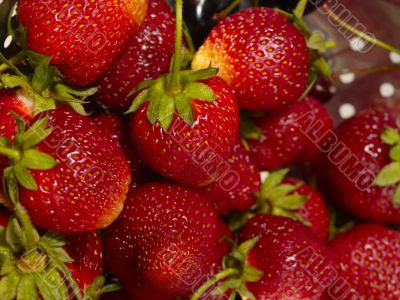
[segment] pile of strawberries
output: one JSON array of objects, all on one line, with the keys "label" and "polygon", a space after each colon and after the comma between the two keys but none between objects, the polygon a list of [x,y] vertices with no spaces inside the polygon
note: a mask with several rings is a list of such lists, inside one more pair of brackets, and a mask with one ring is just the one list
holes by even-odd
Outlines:
[{"label": "pile of strawberries", "polygon": [[[400,235],[392,224],[400,224],[400,122],[388,106],[370,107],[333,129],[333,123],[323,104],[309,94],[318,77],[329,79],[329,66],[324,57],[326,43],[320,33],[309,31],[302,17],[308,1],[300,0],[293,14],[261,6],[245,9],[220,20],[196,53],[189,37],[183,29],[182,0],[176,0],[176,17],[165,0],[107,0],[57,1],[20,0],[10,12],[8,31],[19,51],[14,57],[0,56],[0,161],[2,184],[0,195],[0,300],[130,299],[139,300],[256,299],[260,300],[303,299],[400,299]],[[296,178],[293,165],[308,170],[310,180]]]}]

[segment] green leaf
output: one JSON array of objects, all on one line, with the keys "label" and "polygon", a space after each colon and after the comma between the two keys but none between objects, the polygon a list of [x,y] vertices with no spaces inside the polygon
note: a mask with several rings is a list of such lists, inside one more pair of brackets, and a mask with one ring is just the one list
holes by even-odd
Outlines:
[{"label": "green leaf", "polygon": [[3,172],[3,188],[6,192],[6,194],[9,198],[14,204],[18,202],[19,198],[19,193],[18,182],[15,176],[14,171],[12,165],[11,167],[7,167]]},{"label": "green leaf", "polygon": [[207,85],[203,83],[197,82],[192,82],[187,85],[187,86],[185,90],[186,94],[188,95],[190,99],[200,100],[203,101],[212,102],[216,100],[216,96],[213,90]]},{"label": "green leaf", "polygon": [[282,197],[281,197],[274,202],[274,206],[275,205],[281,208],[289,210],[297,210],[301,208],[307,200],[307,196],[301,195],[290,195]]},{"label": "green leaf", "polygon": [[313,32],[309,39],[307,41],[307,47],[311,49],[316,50],[322,53],[325,53],[326,51],[325,43],[325,39],[323,35],[318,31],[314,31],[316,32]]},{"label": "green leaf", "polygon": [[18,287],[16,300],[38,300],[38,294],[35,281],[35,278],[33,274],[23,274],[21,278]]},{"label": "green leaf", "polygon": [[279,201],[279,198],[283,197],[294,191],[298,188],[298,186],[291,184],[279,184],[279,185],[273,188],[267,193],[264,195],[266,196],[275,204],[276,201]]},{"label": "green leaf", "polygon": [[32,86],[35,91],[41,94],[43,92],[50,87],[53,82],[56,72],[56,68],[52,66],[50,66],[50,62],[51,58],[50,57],[46,57],[45,59],[36,66],[32,80]]},{"label": "green leaf", "polygon": [[42,112],[55,109],[56,107],[55,100],[52,98],[46,98],[36,93],[35,92],[32,96],[34,101],[34,115],[36,115]]},{"label": "green leaf", "polygon": [[277,186],[281,183],[288,173],[289,171],[289,169],[280,169],[282,170],[275,171],[269,174],[265,181],[263,183],[261,189],[261,193],[264,194],[268,193],[273,188]]},{"label": "green leaf", "polygon": [[196,82],[200,80],[205,80],[214,77],[218,74],[218,68],[214,68],[210,67],[212,68],[203,69],[195,71],[190,71],[186,73],[183,74],[183,76],[187,81],[188,82]]},{"label": "green leaf", "polygon": [[156,81],[157,80],[146,80],[140,83],[128,94],[128,98],[135,94],[139,91],[146,89],[153,85]]},{"label": "green leaf", "polygon": [[1,257],[5,259],[2,259],[1,262],[0,273],[1,277],[3,277],[8,274],[16,271],[15,262],[14,258],[10,250],[10,248],[7,248],[8,254]]},{"label": "green leaf", "polygon": [[165,132],[167,132],[172,122],[175,111],[175,109],[174,100],[172,96],[164,95],[160,98],[159,116],[158,118],[161,125]]},{"label": "green leaf", "polygon": [[57,165],[58,163],[51,155],[41,152],[35,149],[29,149],[24,152],[23,157],[20,162],[21,165],[26,168],[36,170],[47,170],[51,169]]},{"label": "green leaf", "polygon": [[318,75],[315,69],[313,68],[312,67],[309,73],[309,77],[308,82],[306,89],[303,92],[299,98],[299,100],[301,100],[305,98],[310,92],[314,86],[318,79]]},{"label": "green leaf", "polygon": [[247,255],[251,249],[253,249],[257,244],[261,237],[257,236],[253,238],[241,243],[238,248],[238,251],[247,256]]},{"label": "green leaf", "polygon": [[320,74],[324,76],[327,80],[331,80],[331,69],[329,64],[325,58],[323,57],[319,57],[319,58],[313,61],[313,65]]},{"label": "green leaf", "polygon": [[147,89],[145,90],[143,90],[134,100],[131,106],[127,112],[125,113],[127,114],[135,112],[142,106],[142,104],[148,100],[149,90]]},{"label": "green leaf", "polygon": [[19,253],[20,251],[26,247],[26,243],[27,243],[25,234],[18,221],[15,217],[14,217],[9,220],[8,225],[6,229],[6,233],[5,238],[8,245],[12,248],[14,252]]},{"label": "green leaf", "polygon": [[51,283],[49,274],[43,274],[33,273],[35,277],[35,281],[40,297],[44,300],[59,300],[58,295],[59,297],[58,293],[54,287]]},{"label": "green leaf", "polygon": [[40,243],[45,245],[46,249],[47,247],[52,248],[63,247],[65,246],[65,242],[64,237],[62,234],[48,231],[42,237]]},{"label": "green leaf", "polygon": [[400,144],[397,145],[391,148],[391,149],[389,153],[390,158],[394,161],[400,162]]},{"label": "green leaf", "polygon": [[249,291],[245,285],[242,285],[237,289],[237,293],[240,295],[241,299],[252,300],[257,300],[252,292]]},{"label": "green leaf", "polygon": [[390,127],[389,127],[384,130],[385,131],[381,134],[381,138],[384,143],[390,145],[394,145],[398,143],[400,143],[400,134],[398,130]]},{"label": "green leaf", "polygon": [[174,102],[176,110],[178,113],[181,119],[185,121],[186,124],[192,125],[194,121],[194,114],[192,104],[188,96],[183,92],[176,95],[174,95]]},{"label": "green leaf", "polygon": [[69,101],[68,103],[67,101],[68,106],[72,108],[74,111],[80,115],[84,116],[88,116],[91,114],[87,112],[86,111],[83,104],[71,101]]},{"label": "green leaf", "polygon": [[13,166],[13,170],[16,177],[18,181],[24,188],[35,191],[38,189],[37,185],[33,177],[27,169],[20,164],[17,164]]},{"label": "green leaf", "polygon": [[50,128],[46,128],[48,123],[48,116],[46,116],[37,121],[24,132],[20,135],[19,140],[22,145],[24,149],[28,149],[34,147],[46,138],[47,138],[52,131],[52,129]]},{"label": "green leaf", "polygon": [[19,282],[19,278],[16,272],[14,272],[4,277],[0,280],[0,292],[1,300],[14,300],[17,294],[17,289]]},{"label": "green leaf", "polygon": [[399,182],[400,180],[400,162],[395,161],[389,164],[384,167],[380,172],[375,180],[375,185],[382,187],[388,186]]},{"label": "green leaf", "polygon": [[247,139],[258,140],[260,139],[262,135],[262,131],[261,130],[251,119],[243,117],[242,119],[241,117],[240,128],[240,135],[243,137]]},{"label": "green leaf", "polygon": [[27,85],[28,83],[25,78],[21,78],[20,76],[12,75],[5,73],[7,74],[2,74],[0,77],[0,79],[6,87],[11,88],[21,87]]},{"label": "green leaf", "polygon": [[393,203],[396,205],[400,205],[400,185],[398,185],[395,191],[393,199]]},{"label": "green leaf", "polygon": [[263,272],[254,267],[250,265],[246,264],[243,269],[243,273],[244,281],[249,282],[255,282],[259,281],[262,277],[263,276]]},{"label": "green leaf", "polygon": [[148,119],[151,124],[153,124],[157,121],[158,117],[159,109],[160,105],[161,93],[160,93],[157,95],[155,95],[154,92],[152,96],[151,94],[151,100],[149,105],[147,109],[147,113],[146,114]]}]

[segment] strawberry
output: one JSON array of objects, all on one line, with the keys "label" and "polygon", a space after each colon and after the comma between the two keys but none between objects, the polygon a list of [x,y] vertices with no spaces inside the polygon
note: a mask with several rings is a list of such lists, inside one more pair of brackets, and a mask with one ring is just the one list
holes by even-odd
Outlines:
[{"label": "strawberry", "polygon": [[65,248],[67,252],[74,261],[72,264],[67,265],[71,270],[74,278],[78,278],[77,282],[82,290],[86,290],[94,281],[97,277],[102,275],[103,271],[103,250],[102,243],[100,236],[96,231],[91,233],[72,234],[66,235],[66,244]]},{"label": "strawberry", "polygon": [[175,48],[175,52],[171,67],[171,72],[153,80],[147,80],[140,84],[132,93],[140,91],[128,112],[134,114],[131,121],[131,138],[144,162],[161,175],[178,182],[190,185],[203,186],[211,183],[214,179],[227,173],[224,159],[231,144],[235,142],[238,135],[239,120],[238,109],[236,99],[223,79],[215,76],[217,70],[211,68],[197,71],[181,70],[182,58],[182,0],[178,0],[177,4]]},{"label": "strawberry", "polygon": [[260,176],[258,168],[250,156],[245,149],[241,141],[237,139],[237,141],[230,150],[226,161],[229,165],[232,176],[219,178],[209,185],[201,188],[199,190],[203,195],[213,203],[218,213],[222,215],[226,215],[234,211],[241,212],[250,208],[255,202],[255,193],[259,191],[260,187]]},{"label": "strawberry", "polygon": [[157,78],[159,76],[168,72],[171,60],[174,50],[174,35],[175,31],[174,20],[174,16],[165,0],[149,0],[148,5],[147,15],[143,25],[140,30],[128,43],[127,48],[117,62],[110,69],[107,74],[100,82],[99,92],[97,96],[98,100],[112,110],[126,111],[129,107],[132,101],[127,97],[131,90],[144,80]]},{"label": "strawberry", "polygon": [[328,291],[329,299],[399,299],[400,295],[400,274],[398,271],[400,267],[400,234],[395,231],[376,224],[359,224],[348,232],[341,234],[336,237],[329,243],[329,247],[335,255],[339,268],[340,274],[349,284],[340,286],[334,285]]},{"label": "strawberry", "polygon": [[103,114],[96,116],[93,120],[97,125],[117,143],[120,145],[125,155],[129,162],[132,175],[132,186],[136,186],[137,184],[142,182],[146,179],[150,172],[147,166],[141,160],[131,144],[128,131],[129,125],[127,121],[121,117],[117,115],[111,114]]},{"label": "strawberry", "polygon": [[18,2],[18,20],[26,31],[26,45],[29,49],[46,56],[51,57],[51,63],[58,68],[67,83],[82,86],[93,84],[104,76],[107,70],[117,58],[132,35],[137,31],[145,18],[147,5],[147,0],[107,1],[103,0],[97,1],[57,1],[23,0]]},{"label": "strawberry", "polygon": [[195,56],[191,67],[196,70],[206,67],[210,65],[219,69],[218,75],[229,83],[238,99],[239,106],[245,109],[252,110],[270,111],[297,101],[305,90],[307,86],[308,76],[309,52],[307,48],[305,39],[300,31],[294,25],[290,23],[284,15],[270,8],[262,7],[258,8],[250,8],[236,13],[221,21],[212,31]]},{"label": "strawberry", "polygon": [[230,216],[229,225],[231,229],[235,231],[244,226],[247,221],[258,214],[269,214],[287,217],[301,222],[309,227],[311,232],[317,237],[321,239],[327,239],[329,231],[329,217],[327,208],[324,200],[320,194],[313,188],[309,185],[302,181],[291,177],[286,177],[290,169],[283,169],[268,174],[268,176],[262,184],[260,190],[257,194],[257,204],[244,213],[234,214]]},{"label": "strawberry", "polygon": [[109,137],[105,136],[91,119],[80,115],[67,108],[59,108],[38,115],[28,125],[26,131],[24,122],[18,120],[19,133],[12,144],[4,137],[0,152],[8,156],[11,165],[4,170],[6,186],[11,202],[16,203],[18,194],[17,181],[21,186],[19,193],[19,201],[26,207],[33,222],[41,227],[62,232],[86,232],[106,227],[115,220],[121,211],[130,183],[130,173],[128,163],[119,145]]},{"label": "strawberry", "polygon": [[259,237],[259,242],[247,253],[247,263],[252,266],[263,272],[262,278],[258,281],[245,284],[250,292],[259,300],[270,299],[320,299],[324,291],[332,282],[336,273],[335,266],[330,253],[326,246],[312,235],[306,226],[299,223],[288,218],[268,215],[258,215],[249,221],[241,231],[240,236],[241,240],[248,240],[255,237]]},{"label": "strawberry", "polygon": [[400,223],[400,190],[399,186],[400,178],[400,150],[400,132],[392,116],[384,109],[368,109],[360,112],[355,116],[345,121],[332,133],[321,147],[323,153],[315,165],[317,169],[321,187],[327,197],[344,210],[366,220],[382,223]]},{"label": "strawberry", "polygon": [[257,128],[248,130],[247,120],[242,118],[242,135],[247,138],[248,145],[256,161],[261,169],[270,171],[288,166],[294,163],[298,163],[315,159],[319,152],[317,145],[324,142],[326,133],[332,129],[332,120],[324,107],[315,99],[307,96],[305,99],[285,108],[271,113],[264,117],[252,119]]},{"label": "strawberry", "polygon": [[[101,277],[103,270],[102,245],[98,232],[70,235],[63,237],[57,234],[48,232],[41,236],[34,230],[33,235],[29,235],[27,229],[30,223],[24,224],[18,220],[24,210],[20,205],[16,208],[18,219],[1,214],[2,223],[0,227],[2,253],[2,260],[0,264],[3,270],[7,265],[7,270],[1,274],[2,286],[2,300],[21,299],[41,299],[45,300],[52,299],[66,300],[71,299],[77,299],[77,295],[94,296],[90,299],[98,299],[105,279]],[[34,247],[30,249],[27,246],[27,242],[31,237],[36,239]],[[19,235],[15,230],[19,227]],[[24,235],[25,239],[20,236]]]},{"label": "strawberry", "polygon": [[218,217],[217,213],[211,204],[197,192],[189,188],[174,184],[160,183],[149,183],[132,190],[127,199],[125,208],[117,221],[106,230],[104,245],[106,262],[112,274],[118,278],[134,299],[174,299],[179,296],[190,295],[194,288],[210,277],[220,266],[222,258],[229,250],[229,245],[221,239],[225,236],[230,237],[231,233]]}]

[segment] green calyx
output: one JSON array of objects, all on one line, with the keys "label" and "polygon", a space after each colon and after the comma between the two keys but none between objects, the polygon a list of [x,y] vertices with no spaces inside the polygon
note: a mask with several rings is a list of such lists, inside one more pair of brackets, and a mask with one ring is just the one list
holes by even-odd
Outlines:
[{"label": "green calyx", "polygon": [[106,293],[109,293],[120,290],[122,288],[120,284],[116,282],[114,283],[106,284],[106,280],[103,276],[99,276],[94,279],[94,280],[91,285],[87,288],[86,287],[85,293],[82,299],[83,300],[96,300],[100,299],[100,296]]},{"label": "green calyx", "polygon": [[[98,88],[91,88],[80,90],[73,89],[63,84],[63,78],[58,69],[50,64],[51,57],[45,56],[28,49],[25,44],[26,36],[25,28],[19,25],[15,30],[12,25],[12,17],[15,7],[9,10],[8,25],[8,35],[12,37],[19,45],[23,49],[15,57],[8,59],[0,52],[0,89],[5,88],[20,88],[26,97],[33,100],[34,104],[34,113],[37,114],[41,112],[55,108],[57,103],[66,104],[80,114],[87,115],[83,106],[86,98],[96,93]],[[28,72],[23,72],[15,65],[24,63],[24,69]]]},{"label": "green calyx", "polygon": [[12,217],[9,221],[8,227],[0,229],[0,295],[2,295],[2,300],[11,300],[15,299],[28,300],[34,299],[53,300],[57,299],[64,300],[70,299],[72,293],[75,299],[82,299],[81,292],[70,271],[65,265],[67,263],[72,263],[73,261],[63,248],[65,243],[60,235],[48,233],[39,238],[34,247],[28,250],[26,243],[28,237],[25,231],[25,226],[16,218]]},{"label": "green calyx", "polygon": [[133,93],[142,90],[134,100],[130,108],[127,113],[136,112],[144,102],[150,102],[147,111],[147,117],[151,124],[155,124],[158,120],[164,130],[168,131],[173,119],[175,112],[177,112],[180,118],[190,125],[194,123],[194,114],[191,100],[211,102],[215,100],[216,96],[211,88],[205,84],[197,81],[213,77],[217,74],[217,68],[197,71],[180,71],[180,86],[178,90],[174,92],[169,89],[168,83],[170,79],[170,74],[164,75],[155,80],[145,81],[136,88]]},{"label": "green calyx", "polygon": [[287,168],[270,173],[261,186],[261,191],[257,195],[257,201],[255,206],[245,213],[233,214],[229,221],[229,227],[235,231],[242,227],[251,218],[258,214],[269,214],[286,217],[302,222],[305,226],[310,226],[310,223],[297,213],[298,210],[302,208],[304,204],[307,200],[307,196],[292,193],[299,188],[300,185],[283,183],[283,181],[289,171]]},{"label": "green calyx", "polygon": [[[57,161],[51,156],[34,148],[51,134],[52,128],[47,128],[48,120],[47,116],[39,120],[27,129],[25,123],[21,118],[14,114],[17,124],[17,134],[12,144],[6,137],[0,136],[0,154],[9,157],[9,167],[4,169],[3,180],[3,185],[4,189],[9,196],[9,200],[14,204],[18,202],[18,183],[26,189],[37,190],[37,186],[35,180],[28,170],[47,170],[52,168],[57,165]],[[2,203],[9,206],[9,203]]]},{"label": "green calyx", "polygon": [[399,128],[393,128],[388,127],[384,131],[381,136],[382,141],[386,144],[392,146],[389,152],[389,156],[392,162],[387,165],[381,169],[377,176],[375,180],[375,185],[381,187],[385,187],[393,185],[397,185],[396,189],[393,196],[393,204],[400,205],[400,132]]},{"label": "green calyx", "polygon": [[127,113],[132,113],[137,111],[143,103],[149,102],[147,110],[147,117],[151,124],[155,124],[158,120],[164,131],[168,131],[173,119],[175,112],[177,112],[178,116],[185,122],[191,126],[194,122],[194,113],[191,100],[211,102],[216,100],[216,96],[213,90],[207,85],[197,81],[208,79],[214,77],[218,73],[218,69],[212,68],[196,71],[181,71],[182,61],[183,14],[182,10],[183,6],[182,0],[176,0],[176,22],[175,45],[175,53],[171,65],[171,73],[162,76],[155,80],[148,80],[141,83],[130,93],[129,97],[135,93],[140,92],[136,97]]},{"label": "green calyx", "polygon": [[[263,272],[251,265],[248,261],[249,252],[256,246],[260,239],[260,237],[256,237],[237,245],[237,242],[231,241],[233,248],[230,254],[223,258],[222,271],[215,275],[206,282],[192,295],[191,300],[197,300],[206,295],[206,293],[215,297],[229,293],[229,300],[234,300],[238,294],[243,299],[256,300],[256,299],[252,292],[246,287],[246,283],[259,281],[263,277]],[[209,291],[213,286],[213,290]]]}]

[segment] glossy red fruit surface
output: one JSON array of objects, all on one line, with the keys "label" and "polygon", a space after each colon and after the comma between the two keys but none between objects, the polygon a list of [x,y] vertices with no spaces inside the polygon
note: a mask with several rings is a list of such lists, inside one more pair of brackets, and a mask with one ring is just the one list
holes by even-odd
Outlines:
[{"label": "glossy red fruit surface", "polygon": [[229,166],[234,177],[223,177],[213,181],[210,185],[200,188],[201,193],[209,200],[213,203],[218,213],[224,215],[234,212],[242,212],[248,209],[255,204],[256,199],[255,195],[260,189],[260,176],[258,168],[249,154],[245,149],[240,139],[238,139],[236,143],[233,145],[228,154],[225,161]]},{"label": "glossy red fruit surface", "polygon": [[324,141],[326,133],[332,129],[332,120],[322,104],[312,97],[306,97],[305,99],[285,108],[271,113],[264,117],[252,119],[261,132],[261,137],[257,140],[249,139],[248,143],[255,159],[261,169],[270,171],[298,163],[315,159],[319,152],[318,145]]},{"label": "glossy red fruit surface", "polygon": [[340,287],[334,287],[327,292],[331,299],[360,299],[398,299],[400,296],[400,274],[398,271],[400,267],[400,234],[395,231],[376,224],[360,224],[347,232],[336,237],[329,243],[329,247],[333,252],[338,262],[340,274],[348,283],[348,285]]},{"label": "glossy red fruit surface", "polygon": [[246,284],[247,288],[253,293],[256,299],[261,300],[274,299],[272,300],[285,299],[320,299],[327,288],[335,279],[336,267],[329,250],[321,241],[313,236],[307,227],[300,223],[284,217],[280,217],[269,215],[258,215],[251,219],[245,226],[240,233],[240,238],[243,242],[259,235],[260,239],[256,246],[249,253],[248,260],[249,264],[264,272],[260,281]]},{"label": "glossy red fruit surface", "polygon": [[147,7],[147,0],[109,1],[102,0],[94,1],[77,1],[73,2],[64,0],[57,1],[23,0],[18,2],[18,20],[26,28],[26,44],[32,51],[51,57],[51,63],[56,66],[64,77],[65,82],[73,85],[82,86],[93,84],[102,77],[121,52],[126,43],[134,33],[138,30],[144,19]]},{"label": "glossy red fruit surface", "polygon": [[307,86],[308,74],[309,53],[303,36],[297,28],[292,24],[280,13],[272,9],[263,7],[247,9],[234,14],[221,21],[211,32],[205,42],[194,57],[192,67],[197,70],[211,65],[220,69],[218,75],[225,79],[232,87],[238,99],[239,106],[245,109],[252,110],[270,111],[297,101]]},{"label": "glossy red fruit surface", "polygon": [[175,113],[172,124],[166,133],[158,122],[153,125],[149,122],[147,115],[148,104],[146,102],[134,115],[130,124],[132,142],[136,145],[139,154],[143,161],[155,171],[165,177],[184,184],[199,186],[203,186],[212,182],[213,178],[219,176],[228,170],[222,165],[228,150],[237,138],[239,126],[238,108],[235,96],[231,93],[228,85],[220,77],[214,77],[203,82],[213,90],[217,97],[214,102],[191,100],[194,113],[194,125],[188,125]]},{"label": "glossy red fruit surface", "polygon": [[145,80],[154,79],[163,74],[169,71],[170,65],[174,50],[175,20],[174,16],[165,0],[149,0],[147,15],[145,21],[140,30],[127,44],[127,48],[117,62],[112,67],[101,81],[97,99],[109,108],[118,111],[127,111],[131,104],[133,98],[127,98],[128,94],[140,83]]},{"label": "glossy red fruit surface", "polygon": [[35,191],[21,188],[20,195],[20,201],[26,207],[33,222],[39,226],[48,229],[64,232],[86,232],[106,227],[115,220],[122,210],[131,179],[128,162],[118,144],[109,137],[104,136],[102,132],[90,118],[81,116],[69,109],[59,108],[38,115],[31,123],[48,115],[49,121],[48,126],[53,127],[53,132],[37,146],[38,150],[48,154],[58,161],[58,165],[49,170],[30,170],[39,188]]},{"label": "glossy red fruit surface", "polygon": [[178,296],[191,295],[195,289],[220,269],[223,256],[229,252],[228,242],[221,240],[223,236],[231,237],[231,233],[223,222],[218,219],[217,213],[211,204],[199,193],[188,188],[173,184],[151,183],[139,187],[131,191],[124,210],[116,222],[106,231],[105,244],[106,261],[112,273],[119,278],[134,299],[174,299]]},{"label": "glossy red fruit surface", "polygon": [[383,187],[377,186],[374,182],[381,170],[387,165],[391,163],[389,152],[391,147],[382,140],[381,136],[387,127],[397,128],[395,121],[388,111],[379,109],[369,109],[361,112],[352,118],[343,122],[327,140],[323,146],[323,153],[316,165],[318,172],[318,179],[326,197],[346,211],[369,221],[384,223],[400,223],[400,207],[393,202],[396,184]]}]

